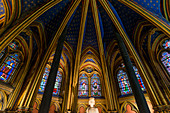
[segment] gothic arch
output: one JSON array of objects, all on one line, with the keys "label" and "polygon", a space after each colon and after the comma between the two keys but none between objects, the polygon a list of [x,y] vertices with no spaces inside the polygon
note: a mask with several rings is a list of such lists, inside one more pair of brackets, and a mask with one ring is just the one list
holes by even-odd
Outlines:
[{"label": "gothic arch", "polygon": [[5,92],[1,90],[0,91],[0,111],[4,111],[6,107],[7,103],[7,96]]},{"label": "gothic arch", "polygon": [[101,109],[101,113],[106,113],[107,109],[106,108],[103,104],[98,103],[94,106],[98,108],[99,106]]},{"label": "gothic arch", "polygon": [[127,109],[126,108],[127,105],[130,105],[131,106],[131,110],[137,113],[139,113],[139,111],[136,105],[132,104],[131,102],[125,101],[121,106],[120,113],[126,113]]},{"label": "gothic arch", "polygon": [[0,29],[1,27],[0,31],[0,35],[11,25],[14,20],[20,17],[21,13],[21,0],[18,1],[18,2],[15,0],[11,0],[11,2],[7,0],[2,0],[2,2],[0,2],[3,7],[0,8],[3,8],[3,14],[0,15]]},{"label": "gothic arch", "polygon": [[83,107],[85,111],[87,111],[85,110],[89,107],[87,105],[83,103],[79,103],[78,107],[77,105],[77,110],[78,112],[76,113],[79,113],[81,107]]}]

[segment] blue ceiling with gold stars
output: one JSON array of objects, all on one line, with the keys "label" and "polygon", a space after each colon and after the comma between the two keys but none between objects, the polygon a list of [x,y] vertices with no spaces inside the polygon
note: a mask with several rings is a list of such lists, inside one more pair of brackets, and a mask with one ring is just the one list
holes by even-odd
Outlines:
[{"label": "blue ceiling with gold stars", "polygon": [[81,19],[81,14],[82,10],[81,12],[82,5],[81,2],[80,4],[76,10],[76,11],[70,24],[69,25],[69,29],[68,27],[67,34],[65,39],[67,42],[68,43],[69,43],[73,49],[73,50],[75,54],[77,47],[76,49],[77,46],[79,34],[80,25]]},{"label": "blue ceiling with gold stars", "polygon": [[160,0],[130,0],[132,1],[146,9],[152,12],[157,14],[162,15],[161,13],[160,6]]},{"label": "blue ceiling with gold stars", "polygon": [[89,7],[87,15],[86,25],[84,39],[83,37],[83,41],[82,52],[83,50],[84,49],[89,46],[91,46],[97,50],[98,50],[98,45],[96,33],[94,22],[92,13],[91,8],[92,7]]},{"label": "blue ceiling with gold stars", "polygon": [[[61,23],[69,9],[72,5],[74,1],[75,0],[62,0],[62,1],[47,11],[36,20],[37,21],[43,24],[47,40],[47,44],[51,44],[50,43],[54,36]],[[110,7],[118,19],[121,25],[133,43],[133,36],[135,28],[139,22],[146,20],[140,15],[125,5],[121,3],[117,0],[107,0]],[[112,40],[114,40],[114,32],[117,30],[103,7],[100,3],[96,0],[97,2],[98,13],[100,25],[101,33],[103,41],[105,48],[109,45]],[[66,41],[70,46],[73,50],[75,54],[76,52],[79,34],[80,26],[81,19],[82,7],[83,2],[81,2],[78,7],[74,13],[72,20],[70,20],[66,37]],[[96,32],[93,15],[91,8],[91,4],[89,2],[89,7],[88,9],[86,21],[85,30],[83,41],[82,51],[89,46],[90,46],[97,50],[98,52],[98,44]],[[133,2],[144,8],[160,18],[165,22],[167,22],[162,15],[160,6],[161,2],[161,0],[130,0]],[[36,9],[49,1],[50,0],[23,0],[22,3],[22,12],[31,11],[35,10]]]},{"label": "blue ceiling with gold stars", "polygon": [[38,8],[45,3],[49,1],[50,0],[22,0],[22,10],[20,11],[25,12],[37,9]]},{"label": "blue ceiling with gold stars", "polygon": [[46,12],[37,19],[36,21],[42,22],[43,23],[47,39],[47,43],[51,41],[55,34],[65,16],[68,9],[71,5],[71,0],[63,0],[63,1],[53,7]]}]

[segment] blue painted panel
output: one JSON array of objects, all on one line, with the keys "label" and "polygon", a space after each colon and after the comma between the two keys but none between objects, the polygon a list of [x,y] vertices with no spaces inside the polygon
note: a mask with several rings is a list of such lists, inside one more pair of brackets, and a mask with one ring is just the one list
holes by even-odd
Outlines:
[{"label": "blue painted panel", "polygon": [[67,12],[69,8],[72,4],[71,5],[71,0],[63,0],[63,1],[53,7],[46,12],[37,19],[37,21],[41,21],[45,27],[44,26],[45,30],[45,31],[47,39],[47,43],[48,45],[54,36],[59,27]]},{"label": "blue painted panel", "polygon": [[91,7],[89,7],[87,15],[86,27],[85,36],[83,40],[83,45],[82,50],[89,46],[91,46],[98,51],[98,43],[96,33],[94,22],[93,16],[92,12]]},{"label": "blue painted panel", "polygon": [[113,0],[110,0],[110,2],[116,10],[126,30],[130,38],[133,36],[133,32],[135,29],[134,30],[135,26],[139,23],[137,22],[144,20],[144,18],[131,9],[117,1]]},{"label": "blue painted panel", "polygon": [[66,37],[66,41],[70,44],[73,49],[74,53],[76,53],[77,45],[79,34],[80,25],[81,19],[81,17],[82,7],[81,2],[77,9],[75,13],[74,14],[72,21],[71,20],[70,24],[68,28],[68,31]]},{"label": "blue painted panel", "polygon": [[162,15],[160,9],[160,0],[130,0],[141,6],[148,10],[157,14]]},{"label": "blue painted panel", "polygon": [[49,0],[22,0],[22,12],[25,12],[33,10],[37,8],[48,1]]}]

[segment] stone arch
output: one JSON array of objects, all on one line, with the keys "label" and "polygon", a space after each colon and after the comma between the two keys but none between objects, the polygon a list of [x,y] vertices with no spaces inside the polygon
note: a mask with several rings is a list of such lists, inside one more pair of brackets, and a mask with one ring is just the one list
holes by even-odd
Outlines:
[{"label": "stone arch", "polygon": [[106,113],[107,110],[105,106],[101,104],[96,104],[95,106],[98,108],[99,112],[100,113]]},{"label": "stone arch", "polygon": [[0,110],[3,111],[5,110],[7,103],[7,96],[5,92],[1,90],[0,91]]},{"label": "stone arch", "polygon": [[136,105],[135,105],[130,102],[126,101],[121,105],[121,108],[120,112],[123,113],[139,113],[139,111]]},{"label": "stone arch", "polygon": [[[78,107],[77,113],[81,113],[85,113],[85,112],[87,108],[87,106],[83,103],[81,104],[79,104]],[[81,111],[82,112],[80,112],[80,111]]]},{"label": "stone arch", "polygon": [[[55,105],[55,111],[59,113],[61,112],[61,108],[59,103],[57,102],[53,102],[53,104],[52,102],[50,107],[52,110],[54,107]],[[54,106],[53,107],[53,105],[54,105]],[[51,108],[51,107],[52,107],[53,108]]]}]

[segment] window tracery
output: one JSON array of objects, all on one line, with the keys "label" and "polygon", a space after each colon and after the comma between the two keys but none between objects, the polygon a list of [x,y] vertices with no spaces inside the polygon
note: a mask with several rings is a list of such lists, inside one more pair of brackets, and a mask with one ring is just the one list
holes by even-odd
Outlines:
[{"label": "window tracery", "polygon": [[93,76],[91,78],[91,96],[96,97],[102,96],[101,95],[101,88],[100,85],[101,87],[100,80],[100,79],[98,75],[97,74],[93,74]]},{"label": "window tracery", "polygon": [[[54,54],[52,54],[49,59],[47,64],[46,65],[45,70],[43,74],[43,77],[41,81],[40,86],[38,91],[41,93],[43,93],[44,92],[47,81],[50,71],[54,56]],[[59,71],[58,71],[56,76],[56,80],[53,91],[53,95],[59,95],[61,86],[62,78],[62,73]]]},{"label": "window tracery", "polygon": [[[122,95],[131,94],[132,92],[132,90],[129,82],[128,77],[125,71],[124,70],[125,66],[122,62],[121,66],[119,66],[120,68],[117,73],[117,77],[119,85],[120,90]],[[137,66],[133,66],[133,68],[135,72],[137,79],[141,87],[142,91],[146,91],[145,87],[143,83],[142,78],[141,78],[137,68],[135,67]]]},{"label": "window tracery", "polygon": [[[1,61],[0,65],[1,63],[0,68],[0,80],[5,82],[9,82],[10,80],[13,76],[16,71],[19,67],[19,66],[21,63],[21,53],[18,51],[20,51],[19,48],[19,42],[18,44],[15,40],[9,44],[0,54],[0,61]],[[15,51],[12,50],[14,50],[11,46],[12,44],[14,48],[15,46]],[[16,46],[15,44],[17,44],[17,48]]]},{"label": "window tracery", "polygon": [[124,70],[119,70],[117,76],[118,81],[120,90],[122,95],[124,95],[132,93],[132,92],[128,78],[126,72],[122,71]]},{"label": "window tracery", "polygon": [[84,74],[80,75],[79,80],[79,91],[77,92],[79,92],[78,96],[84,97],[82,96],[87,97],[88,95],[88,91],[89,93],[88,87],[89,87],[88,83],[88,79],[87,75]]},{"label": "window tracery", "polygon": [[166,51],[162,53],[161,61],[164,66],[170,75],[170,53]]},{"label": "window tracery", "polygon": [[[95,97],[100,97],[101,95],[101,88],[100,77],[99,75],[94,73],[95,72],[93,68],[91,67],[86,67],[84,70],[86,71],[82,72],[84,74],[80,74],[79,79],[79,85],[78,96],[81,97],[88,97],[89,95]],[[85,74],[86,73],[88,74]]]}]

